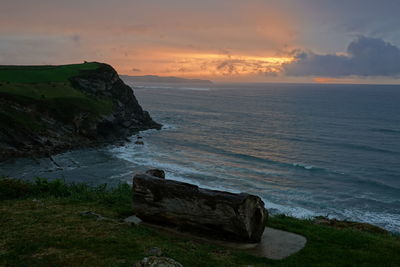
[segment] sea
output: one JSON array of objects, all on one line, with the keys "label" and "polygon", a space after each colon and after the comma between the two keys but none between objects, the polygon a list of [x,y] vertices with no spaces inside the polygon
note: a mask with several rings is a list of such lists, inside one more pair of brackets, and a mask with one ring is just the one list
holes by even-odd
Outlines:
[{"label": "sea", "polygon": [[192,183],[204,188],[234,192],[244,192],[260,196],[271,214],[284,214],[301,218],[320,216],[370,223],[400,234],[400,85],[276,84],[234,84],[222,83],[213,85],[153,84],[133,85],[135,94],[143,108],[149,111],[155,121],[163,124],[162,130],[150,130],[139,133],[145,145],[136,145],[137,135],[133,135],[128,142],[96,148],[73,151],[57,155],[51,159],[15,159],[0,163],[0,175],[28,179],[39,177],[56,178],[71,182],[82,182],[94,185],[106,183],[111,186],[121,183],[131,183],[133,175],[151,168],[165,169],[167,179]]}]

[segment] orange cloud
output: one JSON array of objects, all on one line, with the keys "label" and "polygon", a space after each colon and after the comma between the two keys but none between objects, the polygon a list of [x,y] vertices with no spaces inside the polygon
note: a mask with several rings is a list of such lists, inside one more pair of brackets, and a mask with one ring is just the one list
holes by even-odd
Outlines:
[{"label": "orange cloud", "polygon": [[[42,0],[40,5],[29,1],[23,4],[9,0],[0,9],[0,52],[2,64],[58,64],[88,61],[98,61],[110,63],[122,74],[145,74],[168,75],[191,77],[203,77],[213,79],[255,75],[265,78],[265,73],[274,74],[279,72],[283,63],[290,62],[291,58],[287,56],[296,44],[296,18],[294,12],[282,7],[280,1],[271,1],[267,3],[261,0],[216,0],[208,3],[200,1],[154,1],[142,0],[128,1],[118,0],[112,1],[100,0],[94,5],[87,1],[73,0],[67,3],[62,1]],[[31,45],[32,41],[24,40],[28,35],[41,45]],[[111,15],[114,19],[105,19]]]},{"label": "orange cloud", "polygon": [[280,72],[282,64],[290,62],[294,59],[292,57],[276,56],[265,57],[249,55],[235,55],[205,52],[190,52],[192,51],[183,52],[178,50],[174,51],[157,49],[157,50],[142,51],[141,53],[137,53],[131,58],[121,58],[118,64],[120,66],[119,71],[130,75],[132,71],[129,62],[134,62],[135,67],[140,65],[141,73],[146,74],[167,75],[189,77],[204,77],[216,79],[220,77],[235,76],[246,76],[256,74],[276,74]]},{"label": "orange cloud", "polygon": [[[98,0],[95,5],[89,1],[81,1],[73,0],[69,3],[49,0],[41,0],[39,4],[28,1],[22,4],[17,1],[5,1],[0,11],[0,39],[8,35],[25,36],[30,35],[45,39],[56,36],[80,36],[79,45],[75,50],[67,52],[72,61],[83,56],[82,60],[91,60],[106,61],[125,71],[133,67],[150,70],[189,70],[194,73],[201,73],[195,70],[195,64],[205,65],[207,61],[219,66],[221,61],[226,59],[221,51],[225,51],[235,56],[232,63],[236,70],[242,72],[239,61],[247,61],[246,70],[254,69],[256,64],[266,67],[268,60],[247,58],[252,56],[275,55],[285,47],[294,45],[295,41],[293,16],[286,10],[281,10],[280,4],[271,2],[266,4],[259,0],[242,1],[238,0],[216,0],[206,4],[201,1],[149,1],[145,0],[129,1],[118,0],[114,1]],[[35,53],[36,46],[27,53],[22,50],[17,52],[24,64],[36,64],[44,60],[56,63],[62,63],[59,55],[49,58],[43,53]],[[183,60],[191,61],[193,65],[177,63]],[[214,71],[226,73],[221,65],[220,69],[213,67]],[[5,52],[0,50],[1,54],[11,53],[11,48]],[[60,48],[60,56],[66,53]],[[167,67],[166,60],[172,64]],[[114,19],[105,19],[111,15]],[[46,43],[41,46],[46,49]],[[174,52],[166,55],[170,51]]]}]

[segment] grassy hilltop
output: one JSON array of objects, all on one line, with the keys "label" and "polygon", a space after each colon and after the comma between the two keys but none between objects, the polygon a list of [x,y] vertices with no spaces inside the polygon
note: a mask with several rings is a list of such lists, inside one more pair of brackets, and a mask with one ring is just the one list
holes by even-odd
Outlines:
[{"label": "grassy hilltop", "polygon": [[[358,227],[357,224],[340,223],[334,226],[316,224],[315,220],[302,220],[284,216],[271,217],[267,222],[268,226],[300,234],[307,238],[307,244],[303,250],[283,260],[270,260],[249,255],[245,252],[221,247],[159,231],[143,226],[131,226],[117,221],[131,215],[131,189],[129,185],[124,184],[110,190],[104,185],[93,188],[82,184],[67,185],[60,181],[50,182],[40,179],[33,183],[12,179],[0,179],[0,266],[131,266],[147,255],[146,251],[153,247],[160,247],[166,257],[170,257],[187,266],[288,266],[400,266],[400,238],[384,231],[380,231],[373,227]],[[113,220],[98,220],[94,217],[87,217],[79,215],[84,211],[92,211]]]},{"label": "grassy hilltop", "polygon": [[35,83],[58,82],[66,82],[70,77],[78,75],[80,71],[87,70],[93,70],[99,68],[100,64],[96,62],[89,62],[91,63],[75,64],[54,66],[50,65],[48,66],[44,65],[30,66],[22,66],[12,65],[8,66],[6,65],[0,66],[0,82],[21,83]]},{"label": "grassy hilltop", "polygon": [[[79,64],[56,66],[0,66],[0,97],[7,100],[14,101],[23,105],[35,104],[42,109],[46,109],[62,121],[67,121],[73,117],[76,112],[86,111],[91,113],[95,116],[97,115],[110,113],[112,108],[112,103],[111,99],[103,98],[94,98],[73,87],[69,79],[80,74],[82,71],[95,70],[100,67],[100,63],[87,63],[83,64]],[[42,130],[43,126],[34,114],[29,114],[23,111],[16,110],[11,108],[0,110],[0,127],[10,127],[10,124],[16,124],[23,128],[27,128],[33,131],[37,131]]]}]

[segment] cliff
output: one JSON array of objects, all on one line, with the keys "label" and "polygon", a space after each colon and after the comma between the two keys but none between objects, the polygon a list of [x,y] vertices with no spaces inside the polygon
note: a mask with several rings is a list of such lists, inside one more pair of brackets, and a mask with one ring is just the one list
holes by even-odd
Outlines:
[{"label": "cliff", "polygon": [[124,83],[113,68],[106,64],[93,62],[93,63],[57,66],[0,66],[0,161],[13,157],[38,156],[56,153],[71,149],[111,142],[125,138],[139,131],[153,128],[160,129],[161,125],[153,121],[148,112],[143,110],[139,104],[131,88]]}]

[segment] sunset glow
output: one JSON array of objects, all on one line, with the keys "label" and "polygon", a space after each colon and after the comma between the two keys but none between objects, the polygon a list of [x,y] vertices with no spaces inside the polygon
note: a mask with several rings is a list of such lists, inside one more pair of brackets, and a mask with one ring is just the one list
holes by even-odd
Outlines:
[{"label": "sunset glow", "polygon": [[[4,65],[11,64],[63,64],[90,61],[106,62],[116,68],[120,74],[138,75],[182,76],[186,78],[204,78],[217,81],[258,82],[306,82],[329,83],[399,83],[400,69],[396,63],[400,60],[400,41],[393,34],[385,33],[385,25],[394,25],[398,17],[396,6],[378,5],[361,10],[355,14],[339,5],[317,1],[313,5],[304,0],[294,1],[235,0],[197,1],[155,1],[140,0],[122,1],[90,0],[69,2],[42,0],[37,4],[31,1],[5,0],[0,11],[0,63]],[[371,33],[360,27],[367,22],[376,24]],[[362,7],[353,4],[352,8],[356,10]]]},{"label": "sunset glow", "polygon": [[[149,53],[152,57],[140,59],[140,68],[129,68],[122,66],[120,72],[128,74],[136,73],[145,74],[165,75],[191,77],[205,77],[216,78],[230,76],[243,76],[255,74],[259,74],[272,75],[280,72],[282,64],[291,62],[294,59],[290,57],[267,57],[255,56],[235,55],[223,54],[201,53],[157,53],[156,55]],[[157,65],[154,64],[154,58],[157,58]]]},{"label": "sunset glow", "polygon": [[400,0],[67,0],[0,0],[0,231],[0,266],[218,266],[390,266],[400,265]]}]

